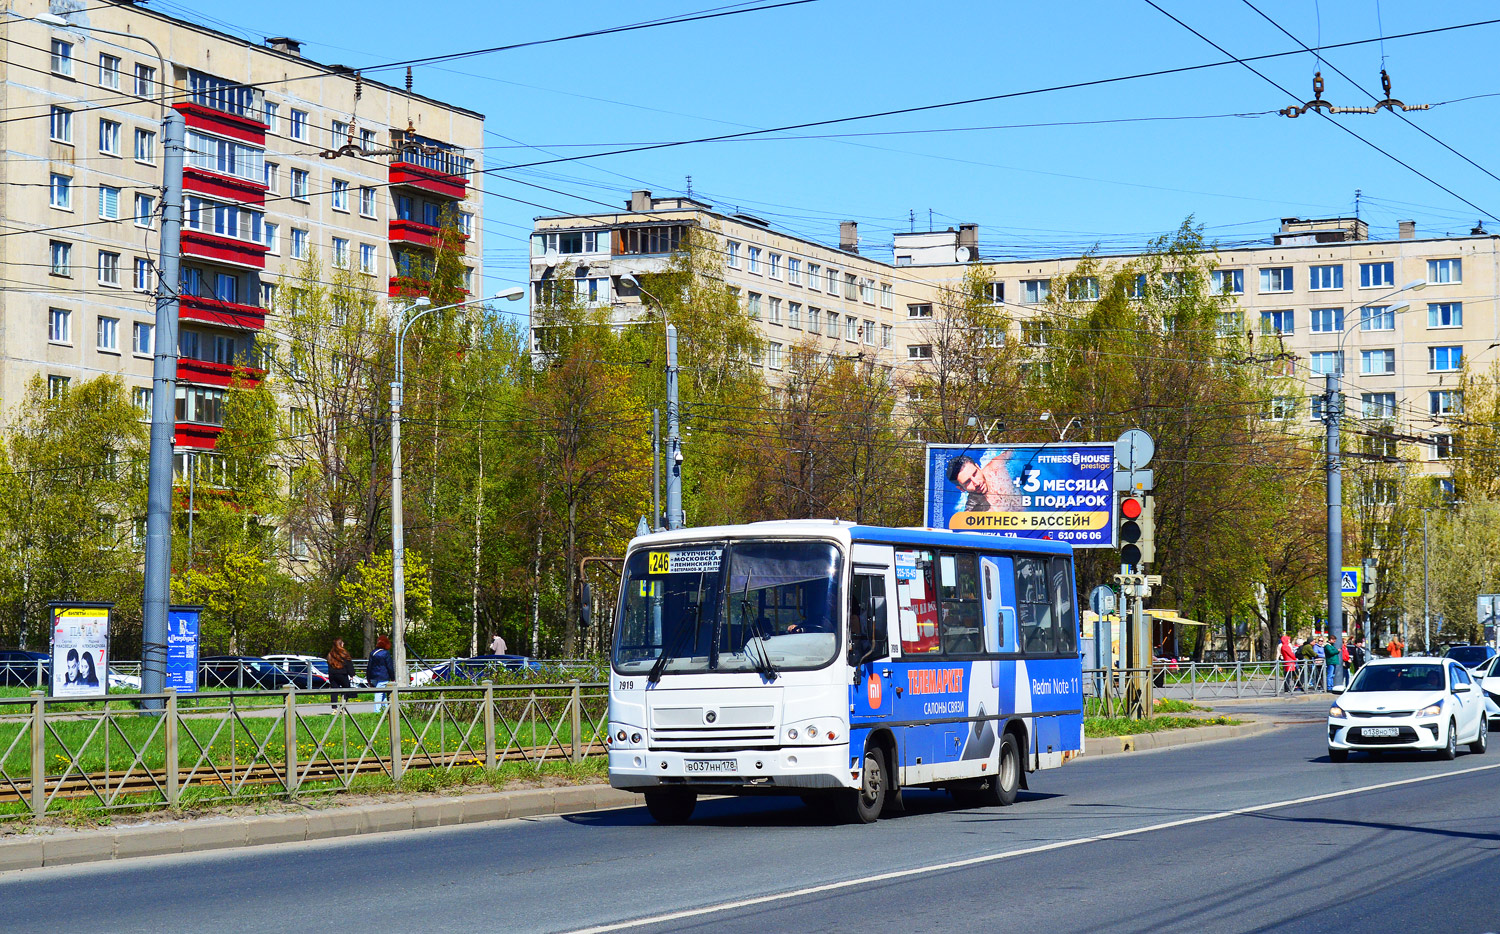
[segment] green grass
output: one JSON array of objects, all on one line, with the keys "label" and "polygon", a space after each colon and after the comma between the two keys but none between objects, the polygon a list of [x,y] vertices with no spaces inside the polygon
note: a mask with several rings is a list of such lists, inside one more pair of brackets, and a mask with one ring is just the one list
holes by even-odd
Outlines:
[{"label": "green grass", "polygon": [[1085,716],[1084,721],[1085,736],[1095,737],[1131,735],[1213,725],[1231,725],[1241,722],[1225,716],[1203,717],[1159,716],[1138,720],[1122,717],[1093,717]]},{"label": "green grass", "polygon": [[[1104,700],[1099,698],[1085,698],[1084,717],[1105,717],[1123,709],[1124,701],[1117,698],[1106,704]],[[1187,713],[1210,710],[1210,708],[1182,700],[1167,698],[1156,698],[1155,703],[1155,713]]]}]

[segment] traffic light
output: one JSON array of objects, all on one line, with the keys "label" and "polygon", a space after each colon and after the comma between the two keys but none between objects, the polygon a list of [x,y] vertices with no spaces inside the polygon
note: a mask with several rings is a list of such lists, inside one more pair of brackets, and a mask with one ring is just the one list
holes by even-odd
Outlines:
[{"label": "traffic light", "polygon": [[1120,499],[1117,531],[1122,563],[1132,566],[1138,566],[1154,562],[1154,498],[1144,494],[1129,494]]}]

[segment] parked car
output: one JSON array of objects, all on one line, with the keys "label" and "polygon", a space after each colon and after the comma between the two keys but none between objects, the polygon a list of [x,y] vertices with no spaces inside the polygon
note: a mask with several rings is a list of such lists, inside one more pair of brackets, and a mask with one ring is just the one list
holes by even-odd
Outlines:
[{"label": "parked car", "polygon": [[140,676],[124,674],[111,668],[108,672],[108,688],[126,688],[140,692],[142,685],[142,680]]},{"label": "parked car", "polygon": [[541,667],[539,662],[526,656],[485,654],[462,659],[455,659],[431,668],[432,680],[441,681],[455,681],[462,680],[477,684],[491,673],[501,670],[517,671],[524,670],[537,671]]},{"label": "parked car", "polygon": [[1445,657],[1453,659],[1470,669],[1475,669],[1487,660],[1496,656],[1497,652],[1495,648],[1489,645],[1481,644],[1477,645],[1456,645],[1447,649]]},{"label": "parked car", "polygon": [[275,664],[263,658],[247,656],[206,656],[199,659],[199,685],[205,687],[239,689],[279,689],[290,684],[301,687],[294,676],[284,671]]},{"label": "parked car", "polygon": [[1500,727],[1500,655],[1489,659],[1473,671],[1471,675],[1478,683],[1485,696],[1486,710],[1492,727]]},{"label": "parked car", "polygon": [[[327,687],[329,680],[327,659],[315,656],[291,654],[268,654],[263,658],[276,664],[289,673],[295,675],[310,671],[313,676],[312,688]],[[351,687],[362,688],[369,686],[364,678],[355,674],[351,679]]]},{"label": "parked car", "polygon": [[1328,713],[1328,755],[1333,762],[1346,762],[1350,751],[1433,750],[1452,760],[1460,744],[1467,744],[1470,751],[1480,755],[1487,749],[1488,723],[1486,696],[1463,665],[1451,658],[1403,657],[1368,661],[1347,687],[1336,685],[1333,690],[1337,696]]},{"label": "parked car", "polygon": [[0,685],[15,687],[44,687],[50,685],[50,660],[46,653],[15,649],[0,650]]}]

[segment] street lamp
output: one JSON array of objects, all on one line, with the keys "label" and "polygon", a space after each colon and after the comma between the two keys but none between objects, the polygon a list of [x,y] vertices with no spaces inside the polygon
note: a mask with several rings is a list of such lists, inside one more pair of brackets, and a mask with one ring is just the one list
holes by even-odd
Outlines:
[{"label": "street lamp", "polygon": [[[1342,604],[1342,474],[1340,454],[1340,428],[1342,401],[1340,390],[1345,342],[1355,332],[1351,329],[1344,332],[1337,343],[1337,363],[1326,376],[1323,417],[1326,426],[1327,526],[1327,595],[1328,631],[1331,640],[1336,646],[1343,635]],[[1361,311],[1404,292],[1422,290],[1427,284],[1426,280],[1415,280],[1371,302],[1363,304],[1357,310]],[[1387,309],[1387,313],[1398,314],[1410,310],[1410,302],[1404,301]]]},{"label": "street lamp", "polygon": [[[393,583],[393,646],[396,684],[404,687],[408,682],[408,677],[404,639],[405,626],[404,525],[402,506],[402,471],[400,430],[404,385],[404,347],[407,334],[415,322],[432,313],[485,302],[492,298],[481,298],[432,308],[429,298],[423,296],[415,299],[414,306],[423,309],[404,321],[399,333],[396,349],[395,379],[391,384],[391,452],[392,462],[391,503]],[[493,300],[518,300],[526,294],[525,288],[515,287],[494,294]]]},{"label": "street lamp", "polygon": [[[165,686],[167,619],[170,589],[175,383],[177,362],[178,298],[183,191],[182,186],[185,133],[183,122],[174,109],[167,107],[165,87],[170,77],[164,55],[152,39],[133,33],[73,23],[47,11],[28,19],[55,28],[83,30],[138,40],[149,46],[158,59],[157,98],[162,128],[164,177],[160,247],[160,280],[156,297],[147,504],[146,540],[143,581],[142,694],[161,694]],[[161,701],[148,699],[143,705],[149,709],[160,709]]]},{"label": "street lamp", "polygon": [[679,426],[677,339],[676,327],[667,322],[667,309],[659,298],[644,288],[636,276],[627,272],[619,277],[622,284],[631,286],[653,301],[662,312],[665,329],[666,351],[666,401],[668,426],[666,477],[666,517],[668,530],[680,529],[686,524],[682,506],[682,466],[683,458]]}]

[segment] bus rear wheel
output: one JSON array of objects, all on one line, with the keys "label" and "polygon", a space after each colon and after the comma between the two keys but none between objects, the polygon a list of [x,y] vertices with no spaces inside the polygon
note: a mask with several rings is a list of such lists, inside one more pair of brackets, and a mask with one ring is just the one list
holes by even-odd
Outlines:
[{"label": "bus rear wheel", "polygon": [[1018,744],[1014,733],[1005,733],[1001,738],[996,775],[984,778],[978,786],[954,791],[954,797],[963,807],[992,807],[1009,806],[1015,802],[1019,790],[1021,766]]},{"label": "bus rear wheel", "polygon": [[646,807],[653,819],[662,824],[671,825],[686,823],[691,817],[696,805],[696,792],[672,791],[648,791],[644,793]]},{"label": "bus rear wheel", "polygon": [[844,791],[838,798],[840,816],[846,823],[871,823],[877,819],[884,807],[887,794],[888,775],[883,750],[873,746],[865,750],[860,789]]}]

